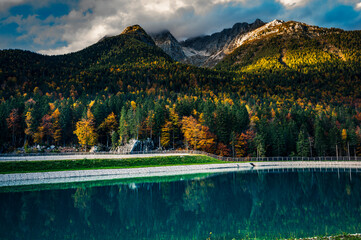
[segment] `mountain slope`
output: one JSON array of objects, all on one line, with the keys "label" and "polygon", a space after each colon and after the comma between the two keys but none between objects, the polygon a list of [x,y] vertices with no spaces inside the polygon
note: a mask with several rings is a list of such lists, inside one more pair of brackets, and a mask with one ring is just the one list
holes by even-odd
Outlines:
[{"label": "mountain slope", "polygon": [[278,69],[283,68],[302,71],[307,71],[311,68],[316,68],[321,64],[337,64],[348,62],[360,62],[359,53],[361,49],[360,43],[356,40],[361,33],[358,31],[344,31],[340,29],[327,29],[292,21],[288,22],[284,22],[276,20],[244,36],[240,41],[240,47],[223,59],[217,66],[218,69],[248,71],[262,71],[274,68]]},{"label": "mountain slope", "polygon": [[67,86],[71,83],[70,79],[84,71],[92,71],[92,69],[101,69],[108,68],[112,66],[129,65],[140,63],[146,63],[159,62],[170,63],[174,61],[159,48],[155,44],[149,35],[140,27],[136,25],[127,28],[119,35],[112,37],[107,37],[95,44],[77,52],[64,55],[54,56],[45,56],[27,51],[17,50],[6,50],[0,51],[0,77],[1,87],[0,96],[8,96],[18,89],[24,89],[40,87],[46,88],[49,81],[53,81],[55,85]]},{"label": "mountain slope", "polygon": [[251,84],[253,88],[260,88],[269,93],[281,93],[291,95],[295,94],[295,89],[299,87],[298,94],[302,96],[312,96],[319,101],[327,97],[336,97],[350,101],[360,97],[361,85],[361,44],[359,40],[361,36],[361,31],[345,31],[338,29],[329,29],[312,26],[302,23],[292,21],[288,22],[280,22],[256,30],[243,39],[242,45],[227,56],[216,66],[217,70],[238,72],[239,79],[244,79]]}]

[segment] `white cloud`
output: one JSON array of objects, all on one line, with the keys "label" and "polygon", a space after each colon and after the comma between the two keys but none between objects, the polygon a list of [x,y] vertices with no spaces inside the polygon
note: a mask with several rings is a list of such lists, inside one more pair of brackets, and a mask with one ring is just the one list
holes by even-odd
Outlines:
[{"label": "white cloud", "polygon": [[279,2],[285,6],[285,7],[290,8],[298,7],[306,5],[309,0],[276,0]]},{"label": "white cloud", "polygon": [[355,9],[360,10],[361,10],[361,2],[360,2],[356,4]]},{"label": "white cloud", "polygon": [[[165,29],[172,29],[172,33],[177,37],[182,38],[187,35],[192,35],[203,34],[203,31],[216,25],[219,19],[214,19],[210,20],[211,16],[207,16],[217,5],[238,4],[244,3],[247,0],[172,0],[155,0],[151,1],[147,0],[136,0],[132,1],[124,0],[110,0],[106,1],[86,0],[80,0],[77,10],[73,10],[67,15],[57,19],[57,25],[51,27],[55,38],[57,38],[68,43],[65,47],[45,49],[39,51],[40,53],[53,55],[77,51],[87,46],[96,42],[105,35],[115,35],[120,33],[126,27],[130,25],[139,24],[149,32],[154,32]],[[38,37],[39,42],[42,38],[47,39],[47,35],[44,30]],[[199,33],[200,29],[204,30]]]}]

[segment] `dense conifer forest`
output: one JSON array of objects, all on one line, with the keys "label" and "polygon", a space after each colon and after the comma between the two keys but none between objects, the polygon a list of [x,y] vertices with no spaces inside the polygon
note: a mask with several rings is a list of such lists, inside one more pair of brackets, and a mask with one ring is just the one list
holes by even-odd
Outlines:
[{"label": "dense conifer forest", "polygon": [[99,145],[108,150],[124,144],[133,138],[143,140],[152,139],[156,146],[166,149],[195,149],[226,156],[334,156],[361,155],[361,41],[361,32],[335,29],[320,29],[318,35],[312,37],[303,34],[273,35],[247,42],[223,59],[214,69],[200,68],[176,62],[155,45],[152,39],[138,25],[127,29],[120,35],[103,39],[97,43],[79,52],[58,56],[45,56],[22,50],[0,50],[0,152],[12,152],[23,146],[27,152],[34,151],[31,147],[36,145],[49,146],[88,146]]}]

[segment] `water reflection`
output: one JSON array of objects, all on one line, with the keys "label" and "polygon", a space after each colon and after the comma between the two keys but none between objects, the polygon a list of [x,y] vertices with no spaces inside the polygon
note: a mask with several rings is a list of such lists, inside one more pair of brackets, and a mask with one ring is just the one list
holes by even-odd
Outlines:
[{"label": "water reflection", "polygon": [[211,239],[253,238],[300,237],[333,234],[346,232],[350,233],[361,232],[361,173],[339,172],[309,172],[270,173],[264,172],[232,173],[213,176],[203,179],[166,182],[128,182],[109,186],[91,187],[84,186],[72,189],[0,193],[0,239],[202,239],[207,239],[212,231]]}]

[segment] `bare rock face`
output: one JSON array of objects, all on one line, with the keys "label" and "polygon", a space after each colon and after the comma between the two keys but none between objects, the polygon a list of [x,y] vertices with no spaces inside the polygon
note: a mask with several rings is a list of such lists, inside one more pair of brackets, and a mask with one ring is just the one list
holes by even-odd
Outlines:
[{"label": "bare rock face", "polygon": [[170,56],[175,60],[181,62],[201,67],[205,67],[212,68],[226,56],[242,45],[256,40],[263,39],[277,35],[287,36],[302,35],[306,35],[310,37],[315,37],[325,33],[324,29],[316,26],[312,26],[302,23],[293,21],[285,22],[281,20],[276,20],[266,23],[258,19],[253,23],[236,23],[232,28],[226,29],[211,35],[197,37],[188,39],[179,43],[169,31],[164,31],[157,34],[153,34],[152,37],[157,46],[161,48]]},{"label": "bare rock face", "polygon": [[174,60],[202,67],[214,67],[224,56],[238,47],[235,41],[239,36],[249,32],[265,24],[265,23],[258,19],[253,24],[244,23],[237,23],[231,28],[225,29],[220,32],[205,36],[201,36],[185,40],[186,41],[178,42],[169,31],[164,31],[157,34],[153,34],[151,35],[157,46],[163,49],[167,54],[171,56]]},{"label": "bare rock face", "polygon": [[168,30],[165,30],[161,32],[156,34],[150,34],[157,46],[159,47],[165,52],[173,59],[177,61],[184,61],[186,57],[179,42],[174,37]]}]

